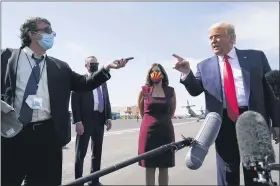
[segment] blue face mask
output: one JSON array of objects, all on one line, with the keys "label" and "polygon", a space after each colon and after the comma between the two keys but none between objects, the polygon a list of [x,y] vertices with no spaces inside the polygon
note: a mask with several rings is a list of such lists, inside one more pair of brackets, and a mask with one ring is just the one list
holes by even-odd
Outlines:
[{"label": "blue face mask", "polygon": [[44,33],[40,36],[42,36],[42,39],[38,41],[39,45],[45,50],[47,50],[51,48],[52,48],[54,41],[54,37],[56,37],[52,34],[48,34]]}]

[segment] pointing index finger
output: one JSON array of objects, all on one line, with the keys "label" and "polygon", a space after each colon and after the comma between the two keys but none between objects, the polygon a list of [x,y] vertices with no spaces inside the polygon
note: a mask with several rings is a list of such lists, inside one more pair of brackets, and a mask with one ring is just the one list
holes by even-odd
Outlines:
[{"label": "pointing index finger", "polygon": [[179,60],[183,60],[183,58],[175,54],[171,55]]}]

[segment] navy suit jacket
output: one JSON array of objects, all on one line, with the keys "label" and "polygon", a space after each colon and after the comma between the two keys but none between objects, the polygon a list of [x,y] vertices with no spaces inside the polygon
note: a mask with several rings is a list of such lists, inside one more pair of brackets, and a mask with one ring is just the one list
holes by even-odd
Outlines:
[{"label": "navy suit jacket", "polygon": [[[237,56],[241,67],[245,91],[248,93],[247,96],[249,110],[255,111],[263,115],[263,116],[267,121],[270,125],[269,119],[271,119],[273,127],[279,126],[279,119],[276,108],[277,108],[276,102],[270,89],[266,81],[264,74],[272,70],[265,55],[262,51],[254,50],[240,50],[236,49]],[[218,57],[216,55],[201,62],[197,66],[197,71],[195,76],[192,71],[189,73],[185,79],[181,79],[180,81],[186,88],[190,95],[197,96],[204,92],[205,96],[206,106],[206,114],[210,112],[217,112],[222,118],[223,106],[223,96],[221,78],[219,63]]]},{"label": "navy suit jacket", "polygon": [[[94,106],[94,99],[93,92],[91,91],[88,91],[84,92],[72,92],[71,97],[71,104],[73,116],[73,123],[82,122],[84,125],[84,127],[89,127],[93,125],[94,123],[95,118],[93,118],[93,114],[92,113]],[[106,82],[101,85],[102,87],[102,92],[104,103],[104,110],[105,120],[110,119],[111,119],[111,107],[108,90]]]}]

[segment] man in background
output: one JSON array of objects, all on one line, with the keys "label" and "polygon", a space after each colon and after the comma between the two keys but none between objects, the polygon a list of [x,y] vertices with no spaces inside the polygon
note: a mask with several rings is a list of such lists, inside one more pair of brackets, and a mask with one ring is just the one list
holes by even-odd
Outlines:
[{"label": "man in background", "polygon": [[[100,86],[92,91],[82,92],[72,92],[71,103],[73,115],[74,124],[76,125],[76,130],[77,134],[76,138],[75,163],[75,179],[82,177],[83,173],[83,165],[86,154],[88,147],[89,139],[91,139],[91,149],[92,153],[91,158],[91,173],[100,170],[102,150],[104,131],[104,125],[106,125],[107,131],[111,129],[112,124],[111,117],[111,108],[109,96],[106,82]],[[96,57],[92,56],[88,56],[85,61],[85,66],[88,72],[85,76],[89,76],[97,72],[99,64]],[[92,186],[101,185],[98,178],[91,181],[90,185]]]}]

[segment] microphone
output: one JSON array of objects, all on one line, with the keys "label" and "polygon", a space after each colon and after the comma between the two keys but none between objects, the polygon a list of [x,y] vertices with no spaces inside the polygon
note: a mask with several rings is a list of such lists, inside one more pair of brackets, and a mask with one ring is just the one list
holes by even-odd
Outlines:
[{"label": "microphone", "polygon": [[207,114],[207,115],[202,126],[201,126],[200,130],[195,138],[193,143],[191,145],[189,150],[186,155],[185,161],[188,168],[192,170],[195,170],[201,167],[209,148],[215,141],[219,132],[221,126],[222,120],[219,114],[215,112],[211,112]]},{"label": "microphone", "polygon": [[12,107],[2,100],[1,101],[1,136],[7,138],[11,138],[15,136],[22,130],[23,126],[23,124],[18,120],[18,116],[13,107]]},{"label": "microphone", "polygon": [[254,179],[255,182],[268,183],[272,182],[270,172],[272,168],[276,169],[278,165],[271,164],[275,162],[275,156],[274,151],[271,140],[268,126],[265,120],[262,115],[256,112],[252,111],[246,111],[238,117],[236,124],[236,128],[237,140],[239,148],[239,151],[242,163],[246,169],[256,171],[258,176],[259,177]]},{"label": "microphone", "polygon": [[[279,123],[280,119],[279,115],[280,103],[280,74],[279,70],[274,70],[267,72],[265,75],[266,80],[271,91],[274,97],[273,101],[274,103],[272,107],[274,107],[271,111],[271,115],[273,118],[273,122],[278,123]],[[276,142],[277,144],[278,139],[277,135],[276,135],[274,130],[272,130],[273,135],[274,139]]]},{"label": "microphone", "polygon": [[279,101],[280,97],[280,74],[279,70],[273,70],[265,74],[265,76],[266,80],[274,95]]}]

